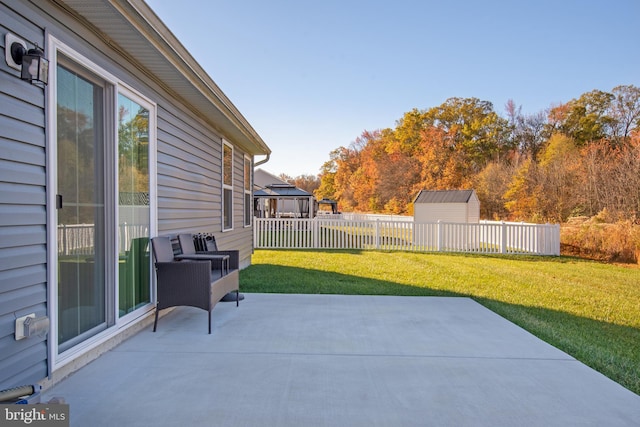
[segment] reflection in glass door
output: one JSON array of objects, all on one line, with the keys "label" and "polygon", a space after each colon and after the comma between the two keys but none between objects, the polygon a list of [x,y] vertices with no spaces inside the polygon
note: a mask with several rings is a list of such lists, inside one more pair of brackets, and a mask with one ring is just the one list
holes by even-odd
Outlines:
[{"label": "reflection in glass door", "polygon": [[57,65],[57,193],[56,200],[58,228],[58,351],[62,352],[90,336],[106,328],[105,265],[105,201],[104,144],[104,85],[97,81],[93,81],[68,68]]},{"label": "reflection in glass door", "polygon": [[119,316],[121,317],[145,305],[150,302],[150,273],[151,269],[149,247],[150,225],[149,170],[149,110],[122,94],[118,94],[118,208],[119,228],[118,232],[119,256]]}]

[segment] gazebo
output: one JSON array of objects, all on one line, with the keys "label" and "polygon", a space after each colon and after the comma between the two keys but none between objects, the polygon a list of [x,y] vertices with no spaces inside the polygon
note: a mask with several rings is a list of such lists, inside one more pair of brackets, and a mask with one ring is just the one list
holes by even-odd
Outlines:
[{"label": "gazebo", "polygon": [[[325,198],[323,198],[317,202],[319,206],[318,211],[318,213],[324,212],[323,213],[336,215],[338,212],[337,202],[333,200]],[[320,207],[327,206],[330,210],[331,211],[325,210],[324,210]]]},{"label": "gazebo", "polygon": [[290,184],[270,184],[265,188],[254,191],[254,213],[256,218],[312,218],[314,213],[314,199],[313,195]]}]

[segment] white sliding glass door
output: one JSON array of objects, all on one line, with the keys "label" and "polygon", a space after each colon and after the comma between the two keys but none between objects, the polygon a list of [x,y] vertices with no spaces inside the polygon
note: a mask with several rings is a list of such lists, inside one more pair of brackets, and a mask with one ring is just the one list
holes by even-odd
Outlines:
[{"label": "white sliding glass door", "polygon": [[49,180],[56,193],[50,199],[52,207],[52,244],[49,249],[52,266],[50,280],[55,286],[51,293],[55,320],[56,343],[51,352],[62,360],[115,333],[119,325],[134,321],[152,307],[153,299],[149,239],[155,231],[155,105],[136,92],[118,82],[116,78],[70,50],[56,51],[55,77],[51,85],[54,90],[51,106],[55,117],[55,127],[50,154]]},{"label": "white sliding glass door", "polygon": [[56,201],[58,229],[58,344],[60,352],[106,328],[106,308],[105,265],[109,261],[106,250],[105,203],[105,148],[104,107],[105,83],[89,74],[84,75],[70,68],[58,64],[57,73],[57,190]]}]

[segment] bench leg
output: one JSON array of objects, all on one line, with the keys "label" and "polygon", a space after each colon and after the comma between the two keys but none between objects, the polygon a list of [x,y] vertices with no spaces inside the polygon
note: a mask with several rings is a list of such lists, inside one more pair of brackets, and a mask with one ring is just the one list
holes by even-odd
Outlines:
[{"label": "bench leg", "polygon": [[208,329],[208,333],[211,334],[211,309],[209,309],[208,312],[208,320],[209,324]]},{"label": "bench leg", "polygon": [[236,305],[238,308],[239,304],[239,290],[237,290],[236,293]]},{"label": "bench leg", "polygon": [[158,315],[159,311],[158,307],[156,305],[155,318],[153,330],[153,332],[156,332],[157,323],[158,319]]}]

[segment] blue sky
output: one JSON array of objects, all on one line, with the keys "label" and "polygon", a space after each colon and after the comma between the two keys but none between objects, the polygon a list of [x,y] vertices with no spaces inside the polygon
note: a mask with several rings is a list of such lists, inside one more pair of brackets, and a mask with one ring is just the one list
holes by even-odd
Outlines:
[{"label": "blue sky", "polygon": [[406,111],[436,107],[451,97],[476,98],[492,102],[496,111],[503,116],[505,103],[512,98],[525,114],[536,113],[595,89],[609,91],[620,84],[640,86],[640,0],[539,0],[533,1],[493,0],[393,0],[383,2],[375,0],[146,0],[149,5],[202,66],[272,149],[271,160],[261,167],[277,175],[284,173],[293,176],[318,173],[332,150],[355,140],[363,131],[393,127]]}]

